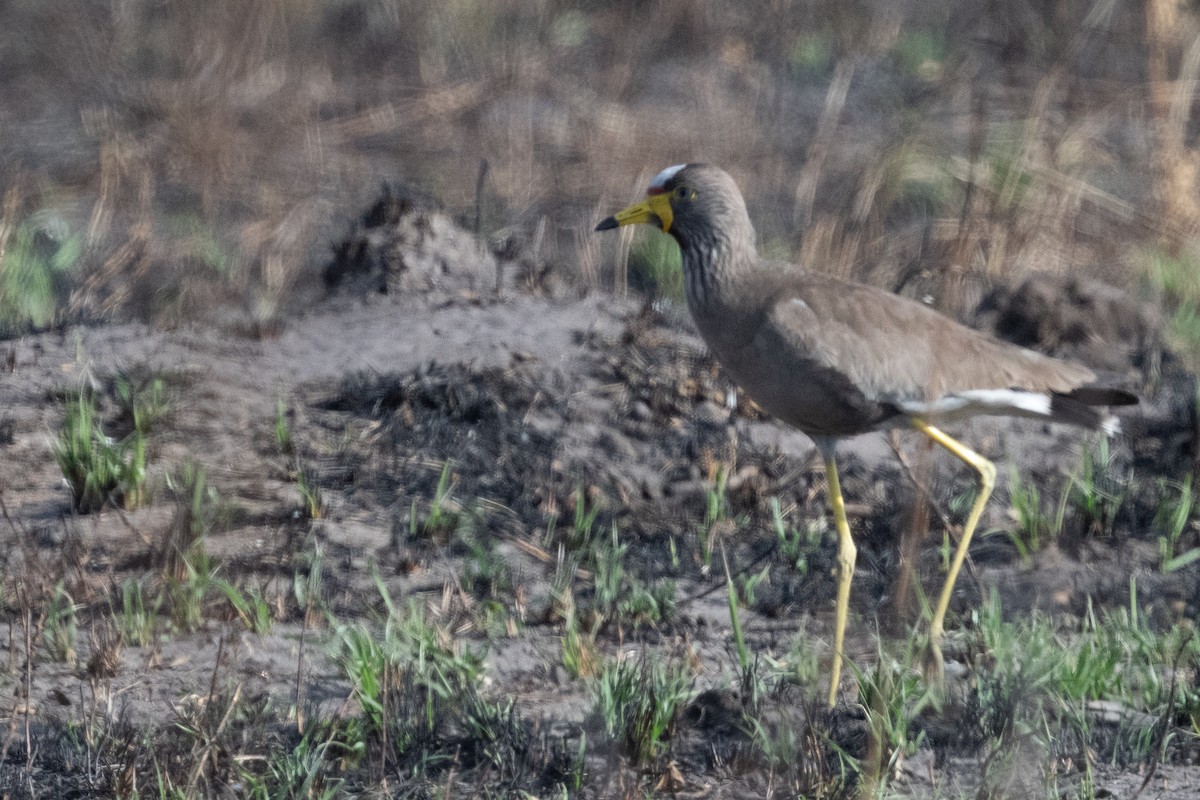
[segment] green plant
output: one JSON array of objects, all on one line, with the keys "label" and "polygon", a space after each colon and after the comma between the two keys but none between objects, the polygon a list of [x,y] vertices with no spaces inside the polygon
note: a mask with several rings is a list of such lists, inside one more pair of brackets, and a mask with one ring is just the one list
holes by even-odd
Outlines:
[{"label": "green plant", "polygon": [[27,325],[45,326],[54,319],[61,298],[66,296],[66,284],[78,260],[82,247],[82,238],[71,234],[60,218],[44,215],[36,216],[17,225],[7,239],[0,242],[0,328],[14,328]]},{"label": "green plant", "polygon": [[172,411],[172,399],[162,378],[154,377],[142,379],[122,377],[116,379],[113,390],[116,406],[131,424],[132,430],[119,444],[122,462],[126,465],[121,480],[122,499],[126,509],[135,509],[148,503],[149,497],[146,487],[146,460],[150,443],[150,431]]},{"label": "green plant", "polygon": [[415,537],[419,534],[428,538],[446,538],[458,527],[461,515],[452,499],[454,484],[451,480],[452,474],[450,461],[446,461],[443,465],[427,515],[422,521],[417,509],[417,500],[413,501],[410,513],[410,535]]},{"label": "green plant", "polygon": [[1196,310],[1200,303],[1200,253],[1187,249],[1173,254],[1160,249],[1147,253],[1144,259],[1146,276],[1152,287],[1163,295],[1171,314],[1167,329],[1176,350],[1188,360],[1193,369],[1200,364],[1200,314]]},{"label": "green plant", "polygon": [[[599,510],[596,506],[588,507],[586,493],[581,486],[577,486],[574,496],[573,524],[558,546],[561,557],[557,560],[550,593],[556,602],[565,597],[571,614],[575,613],[571,585],[585,559],[594,558],[596,550],[591,545],[594,534],[594,525]],[[552,547],[559,536],[556,523],[558,515],[551,515],[542,546]],[[565,611],[564,618],[570,618]]]},{"label": "green plant", "polygon": [[288,407],[282,398],[278,398],[274,429],[277,448],[281,454],[290,456],[295,454],[295,445],[288,421]]},{"label": "green plant", "polygon": [[293,595],[299,608],[304,612],[306,624],[312,624],[324,618],[324,614],[327,610],[324,597],[324,585],[323,576],[324,562],[323,551],[319,541],[312,539],[309,546],[302,552],[299,565],[293,575]]},{"label": "green plant", "polygon": [[207,473],[203,466],[189,461],[177,472],[166,475],[166,484],[175,501],[176,510],[164,544],[163,566],[168,574],[182,576],[185,571],[182,561],[198,562],[203,556],[206,537],[214,531],[220,523],[223,513],[218,491],[207,483]]},{"label": "green plant", "polygon": [[781,677],[788,682],[801,687],[814,687],[820,679],[821,675],[819,654],[813,646],[812,638],[804,631],[794,637],[783,665]]},{"label": "green plant", "polygon": [[1156,529],[1163,532],[1158,538],[1160,568],[1163,573],[1170,573],[1182,568],[1200,559],[1200,547],[1193,547],[1179,554],[1179,544],[1192,521],[1196,511],[1196,501],[1193,495],[1193,481],[1190,477],[1178,485],[1160,482],[1160,501],[1156,512],[1154,524]]},{"label": "green plant", "polygon": [[515,701],[511,696],[495,702],[483,697],[477,691],[471,690],[465,693],[461,711],[463,726],[473,742],[472,746],[478,756],[493,769],[502,773],[508,766],[514,750],[523,751],[528,748],[530,736],[518,712]]},{"label": "green plant", "polygon": [[[739,593],[736,588],[724,551],[722,551],[722,561],[726,578],[727,600],[743,700],[744,704],[751,708],[758,708],[761,697],[766,693],[766,683],[761,672],[759,659],[751,654],[745,639],[740,617]],[[753,590],[749,588],[747,603],[753,603]],[[765,566],[759,577],[766,577],[770,568]]]},{"label": "green plant", "polygon": [[[1170,694],[1175,681],[1163,666],[1200,657],[1200,644],[1189,629],[1182,626],[1172,626],[1160,631],[1155,629],[1139,611],[1135,578],[1130,578],[1130,601],[1128,607],[1109,610],[1098,618],[1089,613],[1085,630],[1088,639],[1095,640],[1100,653],[1109,652],[1118,665],[1111,670],[1111,677],[1107,682],[1091,689],[1092,696],[1114,697],[1134,708],[1139,708],[1157,714],[1172,701]],[[1197,689],[1186,685],[1182,690],[1185,695],[1183,705],[1195,703]]]},{"label": "green plant", "polygon": [[123,494],[123,505],[126,510],[132,510],[143,506],[149,501],[146,486],[147,438],[141,431],[135,429],[127,441],[130,447],[128,460],[125,465],[125,471],[122,482]]},{"label": "green plant", "polygon": [[164,577],[165,599],[173,624],[180,630],[189,631],[197,629],[203,620],[204,610],[213,594],[223,596],[248,629],[264,633],[271,625],[270,606],[260,597],[247,597],[233,585],[217,576],[219,566],[206,552],[206,539],[220,525],[225,513],[217,490],[208,484],[206,471],[203,466],[188,462],[176,473],[167,475],[166,483],[175,500],[176,510],[162,547],[161,563]]},{"label": "green plant", "polygon": [[766,782],[785,791],[786,796],[816,800],[847,800],[880,796],[856,778],[860,771],[859,761],[836,743],[830,723],[833,719],[825,707],[813,699],[800,697],[793,684],[784,677],[768,687],[756,674],[752,681],[764,684],[759,695],[750,693],[747,676],[742,679],[742,716],[739,726],[749,737],[751,747],[745,755],[752,759],[749,763],[764,769]]},{"label": "green plant", "polygon": [[1017,623],[1004,621],[998,593],[993,589],[980,605],[976,615],[981,647],[992,667],[990,673],[994,675],[1020,674],[1026,679],[1021,682],[1030,687],[1047,685],[1065,654],[1064,648],[1045,618],[1040,615],[1032,615]]},{"label": "green plant", "polygon": [[[609,619],[617,624],[654,624],[672,615],[676,606],[674,581],[657,580],[648,585],[626,569],[625,561],[630,546],[620,541],[617,526],[613,523],[608,537],[596,537],[588,549],[580,553],[581,559],[591,573],[593,591],[586,611],[596,626]],[[555,596],[566,596],[569,581],[578,571],[578,563],[573,559],[566,559],[571,562],[569,567],[560,568],[555,581]]]},{"label": "green plant", "polygon": [[340,795],[343,779],[330,776],[330,751],[341,747],[332,734],[322,741],[314,742],[312,736],[306,733],[292,750],[274,754],[267,758],[265,774],[259,775],[242,768],[240,777],[245,785],[245,796],[250,800],[332,800]]},{"label": "green plant", "polygon": [[491,536],[481,536],[476,534],[470,525],[461,525],[454,534],[455,538],[467,551],[463,571],[463,587],[477,596],[495,597],[513,587],[513,581],[511,569],[504,559],[496,552],[494,540]]},{"label": "green plant", "polygon": [[274,616],[271,604],[261,589],[252,589],[243,592],[229,582],[214,578],[214,585],[226,598],[247,630],[261,635],[269,632],[273,626]]},{"label": "green plant", "polygon": [[592,627],[586,631],[583,628],[571,596],[568,594],[560,601],[564,607],[564,620],[562,642],[562,664],[567,673],[575,677],[589,678],[594,676],[598,669],[598,661],[596,649],[596,640],[597,630],[601,621],[599,617],[594,617]]},{"label": "green plant", "polygon": [[[1166,667],[1197,656],[1199,649],[1190,633],[1177,625],[1160,632],[1153,629],[1138,611],[1136,581],[1131,580],[1129,606],[1098,614],[1090,608],[1077,630],[1061,630],[1042,614],[1027,615],[1015,622],[1003,621],[995,591],[980,608],[977,628],[987,668],[977,675],[975,701],[978,711],[979,730],[993,753],[1009,752],[1020,743],[1054,754],[1081,747],[1104,747],[1116,758],[1149,758],[1154,751],[1159,722],[1171,709],[1195,709],[1196,691],[1172,679],[1178,669]],[[1120,711],[1098,730],[1092,704],[1100,699]]]},{"label": "green plant", "polygon": [[801,752],[803,733],[794,726],[788,725],[767,725],[756,716],[748,716],[744,723],[756,748],[772,770],[786,769],[792,766],[797,759],[797,754]]},{"label": "green plant", "polygon": [[119,613],[114,609],[114,615],[117,619],[117,627],[126,642],[132,646],[143,647],[153,643],[158,625],[158,616],[162,598],[155,598],[154,603],[148,603],[143,580],[129,578],[122,583],[120,588],[121,606]]},{"label": "green plant", "polygon": [[611,528],[611,537],[607,539],[597,539],[593,547],[590,561],[594,575],[594,608],[603,615],[610,615],[615,611],[623,596],[626,579],[624,561],[629,545],[619,541],[617,528],[615,524]]},{"label": "green plant", "polygon": [[575,493],[575,499],[573,519],[573,524],[569,541],[569,546],[573,549],[579,549],[588,546],[592,540],[594,524],[598,514],[599,508],[594,505],[589,509],[586,500],[586,494],[581,487],[577,487]]},{"label": "green plant", "polygon": [[76,659],[77,622],[77,614],[82,607],[75,603],[61,581],[56,586],[46,611],[43,641],[50,659],[73,665]]},{"label": "green plant", "polygon": [[778,498],[773,497],[771,501],[772,525],[775,532],[779,551],[786,563],[802,575],[807,574],[810,557],[819,552],[828,527],[828,519],[823,516],[807,524],[801,529],[786,523]]},{"label": "green plant", "polygon": [[381,642],[364,626],[346,626],[338,630],[337,652],[335,657],[343,672],[350,681],[356,698],[373,729],[381,729],[384,722],[384,696],[389,683],[396,680],[400,667],[393,661]]},{"label": "green plant", "polygon": [[704,569],[710,568],[712,561],[712,551],[719,528],[717,524],[729,518],[729,506],[726,491],[728,477],[726,468],[722,465],[717,468],[714,482],[706,491],[704,517],[699,534],[699,555],[701,564]]},{"label": "green plant", "polygon": [[74,507],[77,512],[84,513],[100,510],[110,501],[119,502],[127,509],[135,508],[145,497],[145,438],[136,431],[122,443],[115,443],[105,435],[99,423],[94,395],[84,390],[67,401],[64,421],[54,446],[55,457],[72,493]]},{"label": "green plant", "polygon": [[173,400],[163,378],[156,376],[141,378],[130,376],[121,376],[116,379],[114,386],[114,393],[117,405],[122,414],[131,421],[133,429],[144,435],[171,413]]},{"label": "green plant", "polygon": [[216,578],[217,566],[203,550],[196,550],[190,557],[182,557],[176,562],[178,571],[169,573],[165,579],[165,600],[172,623],[177,630],[188,632],[197,630],[203,621],[204,609],[211,590],[217,587]]},{"label": "green plant", "polygon": [[652,231],[639,234],[629,254],[628,267],[629,282],[632,287],[658,299],[667,299],[680,303],[684,301],[684,284],[681,253],[675,242],[668,236]]},{"label": "green plant", "polygon": [[468,688],[473,688],[483,670],[483,652],[455,646],[448,632],[428,620],[421,607],[415,600],[402,610],[395,605],[377,572],[374,579],[386,610],[381,629],[376,631],[361,623],[353,625],[337,625],[335,659],[351,683],[355,696],[373,730],[382,730],[387,720],[387,694],[402,684],[419,691],[424,697],[422,712],[429,726],[433,726],[437,704],[451,701]]},{"label": "green plant", "polygon": [[1061,531],[1064,507],[1061,503],[1057,516],[1053,519],[1048,518],[1043,509],[1039,490],[1033,482],[1026,484],[1022,479],[1015,466],[1010,463],[1008,488],[1011,505],[1018,524],[1018,530],[1009,533],[1009,537],[1017,549],[1023,560],[1028,560],[1043,548],[1047,539],[1053,541]]},{"label": "green plant", "polygon": [[1128,474],[1119,474],[1115,466],[1114,457],[1110,452],[1108,438],[1101,436],[1095,446],[1085,446],[1080,471],[1072,479],[1069,495],[1077,514],[1081,517],[1086,531],[1093,535],[1112,535],[1117,515],[1124,502],[1129,484]]},{"label": "green plant", "polygon": [[276,445],[280,454],[288,457],[291,463],[288,476],[295,484],[300,495],[301,506],[297,515],[307,520],[321,519],[325,511],[324,498],[315,473],[306,465],[300,454],[288,420],[288,408],[283,398],[277,398],[274,432]]},{"label": "green plant", "polygon": [[635,626],[646,624],[652,625],[668,619],[674,614],[676,607],[675,593],[677,588],[673,580],[658,580],[646,586],[641,580],[629,579],[627,591],[616,604],[616,612],[619,619],[627,621]]},{"label": "green plant", "polygon": [[739,576],[738,581],[739,586],[738,593],[744,600],[747,606],[753,606],[756,602],[758,587],[769,582],[770,574],[770,566],[766,565],[759,572],[750,574],[744,574]]},{"label": "green plant", "polygon": [[127,509],[140,507],[148,501],[146,486],[147,451],[151,429],[170,413],[172,403],[164,381],[158,377],[152,377],[142,380],[123,377],[117,379],[114,392],[118,408],[132,424],[132,431],[121,443],[121,448],[127,455],[123,480],[124,504]]},{"label": "green plant", "polygon": [[166,605],[172,623],[177,630],[186,631],[197,630],[203,622],[206,610],[214,598],[224,598],[233,612],[249,630],[259,633],[267,633],[273,622],[271,606],[261,592],[252,591],[245,593],[219,575],[219,565],[205,550],[202,539],[195,540],[186,552],[180,549],[173,550],[174,554],[168,561],[169,567],[164,572],[164,592],[162,600]]},{"label": "green plant", "polygon": [[[571,597],[570,584],[583,566],[590,572],[592,587],[590,600],[585,609],[585,616],[597,627],[607,620],[623,625],[655,624],[670,617],[676,609],[676,586],[673,580],[660,579],[648,584],[627,570],[625,562],[630,546],[620,541],[615,522],[610,529],[610,535],[596,537],[588,548],[576,552],[561,560],[555,574],[552,591],[554,598]],[[574,604],[571,600],[571,612],[574,613]]]},{"label": "green plant", "polygon": [[585,732],[581,732],[575,753],[566,771],[568,783],[564,785],[564,790],[561,796],[565,799],[573,794],[577,796],[582,790],[587,771],[587,736]]},{"label": "green plant", "polygon": [[294,473],[297,488],[300,493],[302,502],[302,512],[305,519],[313,520],[322,518],[324,512],[324,499],[320,488],[315,481],[315,476],[301,464],[299,458],[297,457]]},{"label": "green plant", "polygon": [[155,773],[155,784],[156,790],[152,796],[160,800],[190,800],[191,796],[186,786],[176,786],[169,772],[164,770],[156,755],[154,759]]},{"label": "green plant", "polygon": [[685,669],[677,664],[657,659],[625,659],[605,663],[591,685],[595,713],[599,716],[610,739],[620,742],[628,756],[639,766],[649,764],[661,754],[674,729],[678,714],[691,696],[691,681]]},{"label": "green plant", "polygon": [[731,623],[731,627],[739,666],[744,675],[749,668],[751,659],[749,651],[744,638],[740,620],[738,594],[726,560],[724,566],[726,575],[727,597]]},{"label": "green plant", "polygon": [[864,786],[881,788],[901,758],[912,755],[920,745],[921,735],[912,735],[912,722],[935,702],[937,689],[925,683],[918,671],[910,667],[919,662],[926,647],[923,634],[914,630],[905,641],[903,651],[897,656],[885,651],[880,643],[875,667],[868,672],[859,672],[860,700],[867,713],[868,729],[867,752],[861,763],[861,779]]},{"label": "green plant", "polygon": [[984,658],[988,666],[977,678],[972,704],[976,723],[976,733],[988,755],[982,763],[980,779],[983,786],[1004,785],[1015,764],[1025,758],[1034,759],[1032,751],[1046,752],[1053,744],[1052,731],[1063,707],[1055,692],[1055,677],[1065,660],[1065,645],[1044,617],[1034,614],[1014,623],[1004,621],[997,593],[993,591],[978,609],[978,632]]}]

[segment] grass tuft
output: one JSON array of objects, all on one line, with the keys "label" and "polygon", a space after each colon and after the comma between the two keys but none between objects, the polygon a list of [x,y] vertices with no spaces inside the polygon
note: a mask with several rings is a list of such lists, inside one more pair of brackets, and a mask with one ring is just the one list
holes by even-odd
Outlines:
[{"label": "grass tuft", "polygon": [[37,215],[16,226],[5,242],[0,238],[0,330],[19,330],[30,326],[43,328],[54,320],[68,290],[68,280],[78,261],[82,247],[82,237],[70,234],[64,221],[52,215]]},{"label": "grass tuft", "polygon": [[129,510],[138,507],[145,499],[145,474],[146,442],[144,434],[135,430],[125,441],[115,442],[104,433],[99,421],[95,395],[85,390],[68,400],[64,420],[54,447],[55,457],[72,493],[74,510],[82,514],[100,510],[111,502]]},{"label": "grass tuft", "polygon": [[693,694],[691,678],[681,664],[656,659],[622,659],[605,663],[591,685],[594,712],[603,723],[607,736],[621,746],[624,753],[638,766],[650,765],[665,752],[676,725],[679,713]]},{"label": "grass tuft", "polygon": [[650,297],[659,300],[665,299],[681,304],[685,301],[684,282],[681,253],[675,241],[665,234],[649,231],[638,236],[630,252],[628,265],[630,285]]},{"label": "grass tuft", "polygon": [[[1154,526],[1161,532],[1158,538],[1160,569],[1165,574],[1177,571],[1200,559],[1200,546],[1195,546],[1196,536],[1197,503],[1193,489],[1193,481],[1190,476],[1178,485],[1160,481],[1160,501],[1155,515]],[[1185,551],[1180,550],[1185,540],[1189,540],[1194,545]]]}]

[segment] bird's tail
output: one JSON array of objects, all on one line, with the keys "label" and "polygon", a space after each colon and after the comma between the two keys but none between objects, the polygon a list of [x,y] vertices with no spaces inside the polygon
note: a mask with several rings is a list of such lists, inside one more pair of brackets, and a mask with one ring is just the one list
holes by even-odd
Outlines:
[{"label": "bird's tail", "polygon": [[1120,433],[1120,424],[1118,419],[1105,411],[1102,407],[1132,405],[1138,403],[1138,398],[1130,392],[1113,388],[1088,386],[1079,388],[1067,393],[1055,393],[1051,395],[1050,416],[1053,420],[1101,431],[1110,436]]}]

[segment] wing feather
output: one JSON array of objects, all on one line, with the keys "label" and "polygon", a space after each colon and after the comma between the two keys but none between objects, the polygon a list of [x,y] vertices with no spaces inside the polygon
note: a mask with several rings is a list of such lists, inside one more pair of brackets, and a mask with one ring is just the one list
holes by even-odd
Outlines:
[{"label": "wing feather", "polygon": [[809,354],[815,363],[839,371],[867,398],[875,402],[930,401],[959,392],[984,389],[1016,389],[1065,394],[1095,379],[1086,367],[1057,360],[993,338],[958,323],[917,302],[870,287],[838,281],[822,276],[797,276],[775,296],[763,322],[771,337]]}]

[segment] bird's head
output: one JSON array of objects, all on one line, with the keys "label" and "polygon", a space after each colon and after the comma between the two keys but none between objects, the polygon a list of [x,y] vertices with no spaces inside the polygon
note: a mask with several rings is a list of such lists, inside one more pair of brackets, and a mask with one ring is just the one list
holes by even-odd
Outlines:
[{"label": "bird's head", "polygon": [[699,243],[718,233],[733,234],[748,231],[752,244],[753,234],[742,196],[732,178],[721,169],[703,164],[685,164],[665,168],[651,182],[646,198],[601,221],[595,229],[601,231],[636,223],[656,224],[672,235],[685,247],[690,243]]}]

